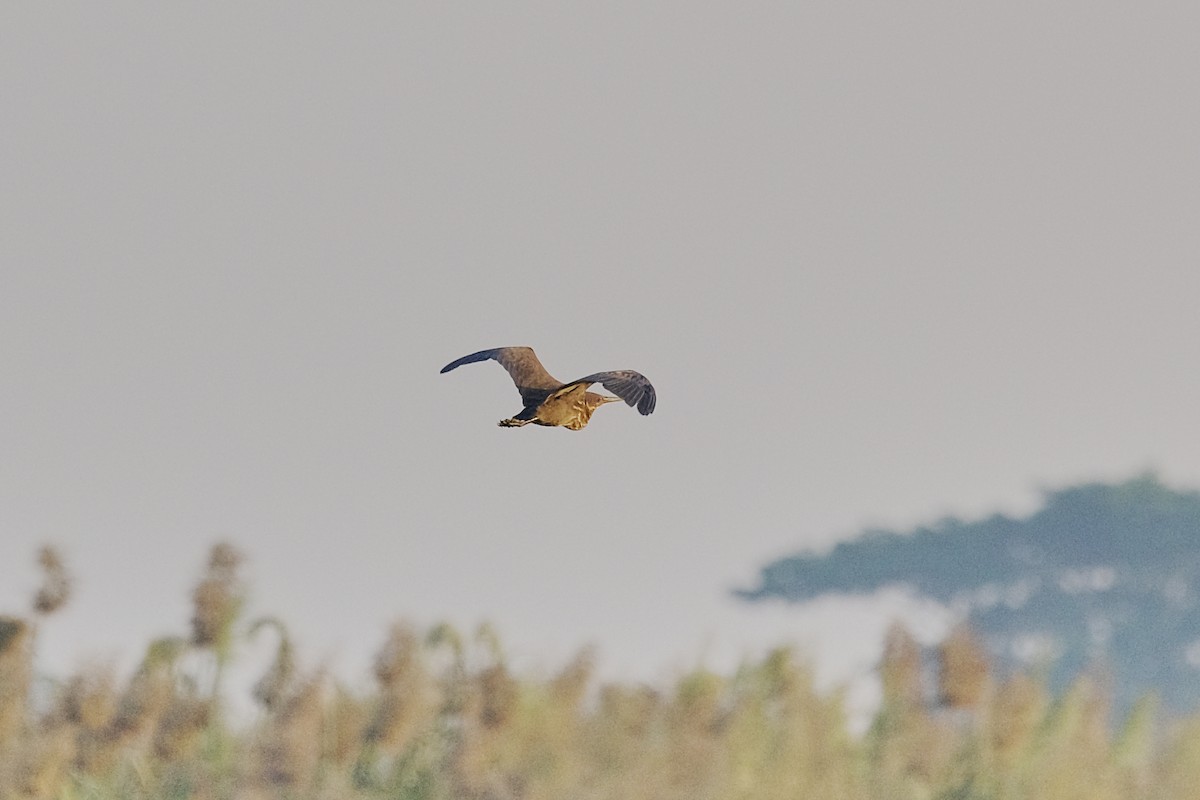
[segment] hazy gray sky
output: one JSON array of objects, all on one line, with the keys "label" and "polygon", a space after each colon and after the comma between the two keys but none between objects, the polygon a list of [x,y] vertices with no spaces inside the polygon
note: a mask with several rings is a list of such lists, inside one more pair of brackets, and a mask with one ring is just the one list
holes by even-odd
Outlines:
[{"label": "hazy gray sky", "polygon": [[[646,676],[786,639],[821,647],[823,659],[854,650],[840,632],[878,630],[890,612],[825,602],[817,612],[736,606],[727,596],[769,558],[853,534],[865,524],[905,526],[939,517],[1032,509],[1038,488],[1158,468],[1169,482],[1200,486],[1200,145],[1200,6],[1192,2],[836,2],[783,4],[5,4],[0,19],[0,611],[22,612],[36,583],[35,546],[58,542],[80,579],[75,602],[43,632],[47,659],[135,658],[150,636],[186,630],[190,592],[211,542],[228,537],[248,554],[253,613],[278,613],[294,626],[306,657],[359,669],[391,619],[495,621],[515,658],[552,665],[581,643],[599,643],[605,668]],[[531,344],[560,379],[618,367],[642,370],[659,388],[655,415],[609,406],[582,432],[494,425],[520,408],[515,390],[494,363],[438,374],[446,362],[482,347]]]}]

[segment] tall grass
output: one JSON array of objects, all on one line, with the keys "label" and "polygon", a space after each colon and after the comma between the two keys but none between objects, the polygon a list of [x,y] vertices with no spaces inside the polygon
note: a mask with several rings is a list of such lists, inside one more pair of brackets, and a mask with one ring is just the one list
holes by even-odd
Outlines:
[{"label": "tall grass", "polygon": [[[1200,780],[1200,718],[1168,722],[1148,699],[1123,720],[1113,720],[1104,682],[1084,675],[1057,698],[1029,674],[996,675],[970,629],[954,630],[930,660],[903,627],[890,631],[879,668],[884,700],[866,734],[849,732],[841,693],[817,691],[809,666],[782,648],[727,675],[696,669],[664,687],[598,682],[591,652],[583,651],[549,678],[514,674],[490,628],[469,637],[445,624],[426,631],[402,622],[391,628],[376,657],[372,687],[351,687],[297,664],[286,626],[278,619],[242,621],[240,556],[226,544],[215,548],[193,598],[195,608],[190,635],[151,642],[138,669],[125,679],[98,668],[57,681],[50,699],[34,702],[32,653],[38,627],[69,598],[70,580],[56,552],[42,552],[45,580],[26,617],[0,617],[0,798],[130,798],[295,799],[382,798],[496,800],[713,800],[808,798],[827,800],[1170,800],[1196,797]],[[223,675],[240,636],[273,637],[277,657],[252,690],[259,711],[253,721],[235,726],[222,715]]]}]

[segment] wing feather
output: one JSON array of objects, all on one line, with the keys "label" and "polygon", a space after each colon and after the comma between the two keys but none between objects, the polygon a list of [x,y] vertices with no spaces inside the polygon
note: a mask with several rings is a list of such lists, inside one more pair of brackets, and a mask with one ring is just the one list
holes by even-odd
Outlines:
[{"label": "wing feather", "polygon": [[596,373],[572,382],[569,386],[578,384],[589,385],[598,382],[607,390],[618,396],[631,407],[635,406],[641,415],[649,415],[654,411],[656,404],[656,392],[649,380],[643,374],[630,370],[620,370]]},{"label": "wing feather", "polygon": [[488,360],[495,360],[506,369],[521,395],[523,402],[527,405],[537,405],[552,391],[560,387],[562,383],[549,374],[540,362],[532,349],[528,347],[504,347],[480,351],[460,358],[443,367],[440,372],[445,373],[465,364]]}]

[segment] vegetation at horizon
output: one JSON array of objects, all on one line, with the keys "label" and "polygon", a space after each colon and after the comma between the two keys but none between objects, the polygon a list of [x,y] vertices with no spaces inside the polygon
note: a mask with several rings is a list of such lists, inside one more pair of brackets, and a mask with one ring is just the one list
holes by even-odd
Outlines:
[{"label": "vegetation at horizon", "polygon": [[[48,547],[39,554],[45,579],[27,615],[0,617],[0,798],[282,800],[356,800],[370,798],[498,800],[668,800],[820,798],[849,800],[1170,800],[1194,797],[1200,781],[1200,717],[1168,719],[1149,696],[1122,719],[1114,719],[1105,681],[1085,673],[1055,696],[1040,679],[1025,673],[997,674],[976,634],[958,627],[936,650],[931,664],[911,635],[899,625],[890,630],[879,667],[884,699],[867,732],[854,735],[847,726],[842,693],[817,691],[810,668],[784,647],[724,675],[698,668],[665,687],[598,682],[591,653],[584,650],[550,677],[518,675],[507,665],[500,643],[486,625],[470,638],[444,624],[424,631],[398,621],[374,659],[374,685],[357,689],[299,663],[285,624],[276,618],[245,621],[239,552],[225,543],[215,546],[195,591],[189,634],[150,642],[139,668],[127,678],[99,668],[53,680],[35,675],[36,633],[70,597],[71,580],[60,555]],[[277,642],[274,662],[252,689],[258,712],[247,724],[227,720],[225,675],[242,637],[267,635]]]}]

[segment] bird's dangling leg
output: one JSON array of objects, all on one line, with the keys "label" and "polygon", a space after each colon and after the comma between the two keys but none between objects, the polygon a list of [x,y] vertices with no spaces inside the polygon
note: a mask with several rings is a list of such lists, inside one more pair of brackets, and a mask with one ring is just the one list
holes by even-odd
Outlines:
[{"label": "bird's dangling leg", "polygon": [[501,420],[498,424],[502,427],[520,427],[536,420],[538,405],[528,405],[510,419]]}]

